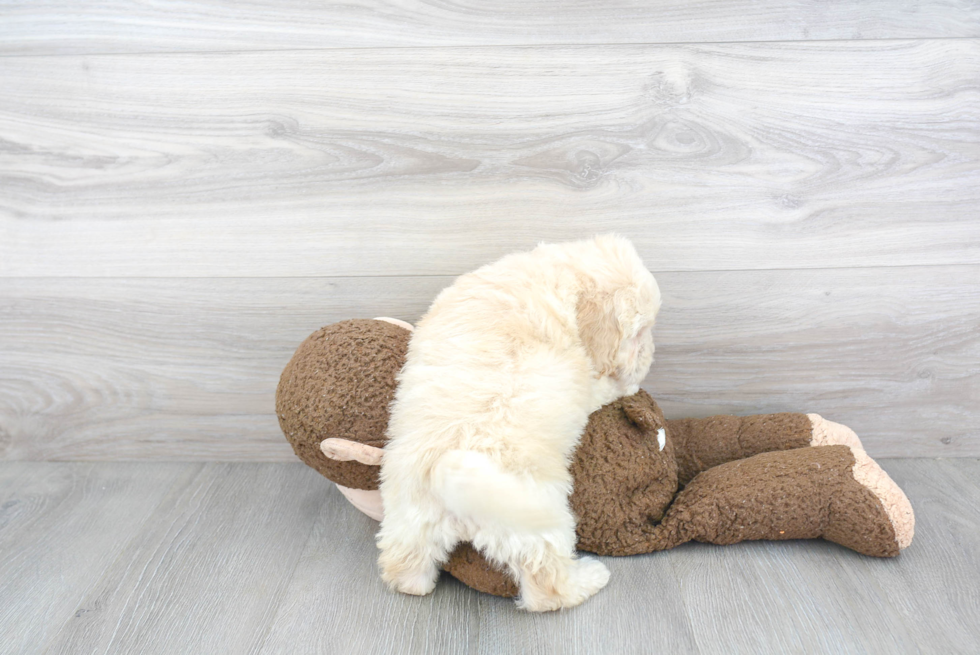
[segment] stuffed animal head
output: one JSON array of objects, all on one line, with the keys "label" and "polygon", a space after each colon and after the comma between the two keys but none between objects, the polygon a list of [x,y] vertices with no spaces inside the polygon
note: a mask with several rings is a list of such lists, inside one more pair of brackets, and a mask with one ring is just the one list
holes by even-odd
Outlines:
[{"label": "stuffed animal head", "polygon": [[[396,387],[396,376],[404,364],[411,332],[410,324],[392,319],[354,319],[328,325],[313,333],[300,345],[282,373],[276,395],[276,411],[282,431],[301,460],[344,489],[377,490],[381,448],[385,444],[389,410]],[[328,458],[322,447],[324,440],[329,440],[327,451],[332,453]]]},{"label": "stuffed animal head", "polygon": [[672,441],[662,411],[646,391],[642,391],[609,404],[591,415],[576,452],[571,468],[574,484],[570,502],[577,519],[578,547],[599,554],[613,554],[629,542],[639,527],[636,522],[660,521],[678,490],[678,473]]}]

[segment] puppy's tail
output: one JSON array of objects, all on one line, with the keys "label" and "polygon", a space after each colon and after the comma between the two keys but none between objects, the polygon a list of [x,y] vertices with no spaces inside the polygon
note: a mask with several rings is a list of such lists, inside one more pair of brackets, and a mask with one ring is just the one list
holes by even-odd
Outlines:
[{"label": "puppy's tail", "polygon": [[452,450],[440,458],[433,470],[432,488],[441,497],[446,508],[461,518],[492,521],[518,530],[537,531],[561,527],[564,523],[562,519],[569,512],[567,500],[569,489],[562,489],[560,485],[541,485],[528,477],[516,475],[505,470],[489,457],[481,453],[472,451]]}]

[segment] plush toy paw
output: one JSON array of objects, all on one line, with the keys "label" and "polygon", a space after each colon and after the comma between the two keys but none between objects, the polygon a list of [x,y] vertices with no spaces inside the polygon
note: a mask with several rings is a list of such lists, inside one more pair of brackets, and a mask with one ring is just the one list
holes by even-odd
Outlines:
[{"label": "plush toy paw", "polygon": [[[896,529],[886,503],[901,492],[893,482],[883,483],[884,472],[861,450],[863,459],[860,468],[854,452],[847,445],[835,444],[764,453],[711,468],[695,477],[678,496],[661,523],[652,529],[648,541],[635,546],[634,553],[670,548],[691,540],[720,544],[762,539],[770,540],[824,538],[869,556],[890,557],[898,555],[911,539],[911,522],[906,533]],[[910,518],[912,509],[901,493]],[[868,482],[869,471],[876,476],[875,482]]]},{"label": "plush toy paw", "polygon": [[909,546],[914,536],[914,515],[910,502],[902,490],[874,460],[868,456],[855,432],[844,425],[829,421],[816,414],[807,414],[813,425],[813,436],[810,444],[814,446],[833,445],[844,445],[849,447],[856,460],[852,471],[855,481],[878,498],[888,517],[894,531],[898,549],[902,550]]},{"label": "plush toy paw", "polygon": [[845,425],[829,421],[814,412],[806,415],[811,422],[812,430],[809,446],[842,445],[848,446],[854,452],[860,451],[864,452],[863,446],[855,432]]}]

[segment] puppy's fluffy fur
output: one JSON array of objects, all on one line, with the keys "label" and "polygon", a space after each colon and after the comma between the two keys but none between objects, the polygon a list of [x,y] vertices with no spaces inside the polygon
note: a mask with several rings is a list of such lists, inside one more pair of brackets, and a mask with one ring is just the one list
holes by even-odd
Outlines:
[{"label": "puppy's fluffy fur", "polygon": [[422,595],[433,590],[440,566],[457,543],[469,540],[491,560],[506,567],[520,584],[522,608],[540,611],[577,605],[606,585],[610,573],[597,559],[575,557],[575,520],[567,503],[571,490],[570,459],[592,411],[618,398],[636,392],[653,360],[652,328],[660,303],[659,288],[630,243],[621,237],[603,236],[590,240],[539,247],[530,252],[514,254],[462,277],[439,295],[414,332],[391,412],[380,485],[385,513],[378,538],[382,576],[395,590]]}]

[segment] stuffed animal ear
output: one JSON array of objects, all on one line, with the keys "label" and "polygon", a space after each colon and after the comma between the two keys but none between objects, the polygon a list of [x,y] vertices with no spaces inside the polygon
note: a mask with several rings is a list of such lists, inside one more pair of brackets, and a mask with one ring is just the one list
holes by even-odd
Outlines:
[{"label": "stuffed animal ear", "polygon": [[623,409],[630,421],[639,427],[645,430],[656,430],[663,427],[659,419],[653,409],[645,399],[646,394],[643,392],[622,398],[622,405]]},{"label": "stuffed animal ear", "polygon": [[576,309],[579,335],[597,371],[602,375],[612,375],[616,369],[617,357],[623,336],[621,328],[616,314],[615,299],[612,293],[602,293],[592,290],[586,290],[579,298]]},{"label": "stuffed animal ear", "polygon": [[356,461],[366,465],[380,466],[384,450],[380,448],[362,443],[339,438],[327,438],[320,443],[320,448],[324,455],[331,459],[339,461]]},{"label": "stuffed animal ear", "polygon": [[407,322],[402,320],[389,317],[375,317],[373,320],[383,321],[404,328],[410,332],[414,332],[414,326]]}]

